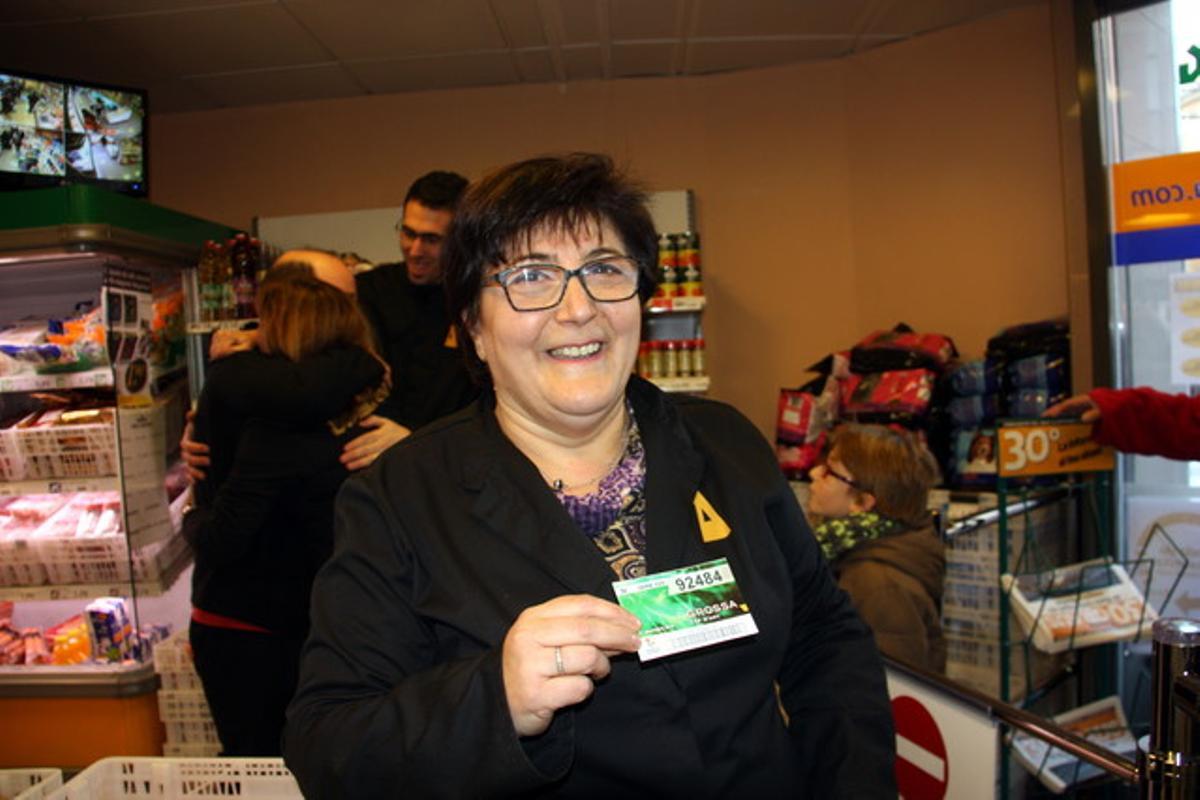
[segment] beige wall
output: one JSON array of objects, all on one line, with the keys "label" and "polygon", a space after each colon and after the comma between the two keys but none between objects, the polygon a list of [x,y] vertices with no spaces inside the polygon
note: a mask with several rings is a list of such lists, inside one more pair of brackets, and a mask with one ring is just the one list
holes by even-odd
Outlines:
[{"label": "beige wall", "polygon": [[152,122],[152,200],[243,228],[255,217],[397,205],[409,180],[432,168],[453,168],[471,177],[492,166],[547,151],[590,149],[610,152],[655,189],[694,188],[710,306],[704,317],[714,395],[739,407],[771,435],[777,388],[804,380],[803,367],[870,330],[900,321],[953,335],[964,354],[979,354],[987,337],[1006,324],[1067,312],[1060,153],[1049,11],[1033,7],[838,61],[708,77],[441,91],[155,117]]}]

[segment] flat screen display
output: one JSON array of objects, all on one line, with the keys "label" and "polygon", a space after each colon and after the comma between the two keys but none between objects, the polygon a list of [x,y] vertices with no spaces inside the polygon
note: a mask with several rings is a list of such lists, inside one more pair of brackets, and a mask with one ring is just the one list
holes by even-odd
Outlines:
[{"label": "flat screen display", "polygon": [[142,91],[0,71],[0,185],[11,188],[80,183],[95,183],[111,189],[137,195],[146,194],[146,94]]}]

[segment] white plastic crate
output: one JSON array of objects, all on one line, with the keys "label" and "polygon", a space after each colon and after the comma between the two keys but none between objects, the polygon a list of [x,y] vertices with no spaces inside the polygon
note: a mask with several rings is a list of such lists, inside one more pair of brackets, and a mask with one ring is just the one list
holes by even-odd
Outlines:
[{"label": "white plastic crate", "polygon": [[203,690],[198,674],[193,670],[165,670],[159,669],[158,672],[161,684],[161,689],[167,691],[193,690],[198,691]]},{"label": "white plastic crate", "polygon": [[179,743],[165,742],[162,747],[164,756],[176,758],[214,758],[219,756],[220,750],[220,745],[212,743]]},{"label": "white plastic crate", "polygon": [[0,538],[0,586],[39,586],[48,582],[47,570],[41,560],[39,551],[27,538],[13,539]]},{"label": "white plastic crate", "polygon": [[162,721],[191,721],[196,720],[211,721],[212,717],[203,690],[159,690],[158,695],[159,716]]},{"label": "white plastic crate", "polygon": [[159,672],[186,670],[194,670],[187,626],[185,626],[162,641],[155,644],[153,650],[155,670]]},{"label": "white plastic crate", "polygon": [[117,458],[115,425],[110,421],[68,425],[58,425],[26,428],[14,427],[7,429],[3,442],[5,468],[8,473],[7,480],[33,479],[59,477],[84,477],[117,475]]},{"label": "white plastic crate", "polygon": [[302,800],[302,796],[293,776],[280,758],[153,758],[111,757],[99,760],[78,774],[60,790],[50,796],[56,800],[116,800],[120,798],[162,798],[169,800],[197,797],[245,797],[260,800]]},{"label": "white plastic crate", "polygon": [[40,800],[49,796],[51,791],[59,789],[63,786],[61,770],[56,768],[31,768],[27,769],[0,769],[0,797],[11,798],[11,800]]},{"label": "white plastic crate", "polygon": [[214,723],[210,720],[168,720],[163,722],[166,733],[166,741],[175,744],[211,744],[219,746],[220,742]]}]

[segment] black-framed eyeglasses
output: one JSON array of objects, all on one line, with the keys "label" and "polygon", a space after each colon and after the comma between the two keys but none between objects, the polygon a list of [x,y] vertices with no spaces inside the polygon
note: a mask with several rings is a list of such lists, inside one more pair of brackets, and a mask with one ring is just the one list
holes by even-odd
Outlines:
[{"label": "black-framed eyeglasses", "polygon": [[395,228],[400,235],[405,238],[411,240],[418,240],[428,246],[435,246],[441,244],[445,238],[442,234],[427,232],[419,232],[401,223],[397,223]]},{"label": "black-framed eyeglasses", "polygon": [[529,263],[506,269],[485,278],[485,282],[496,284],[502,288],[511,307],[520,312],[545,310],[557,306],[565,295],[567,284],[572,277],[577,277],[588,295],[593,301],[608,303],[626,301],[638,294],[639,272],[637,262],[625,255],[591,261],[571,270],[552,263]]},{"label": "black-framed eyeglasses", "polygon": [[845,475],[840,473],[827,462],[823,464],[824,471],[835,479],[855,489],[862,491],[867,491],[865,487],[857,481]]}]

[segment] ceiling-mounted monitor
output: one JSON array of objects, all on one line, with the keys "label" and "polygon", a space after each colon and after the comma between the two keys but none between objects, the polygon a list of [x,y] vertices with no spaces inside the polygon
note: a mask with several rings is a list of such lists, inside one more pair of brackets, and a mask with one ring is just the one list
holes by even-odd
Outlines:
[{"label": "ceiling-mounted monitor", "polygon": [[0,69],[0,188],[28,188],[88,182],[131,195],[144,196],[147,190],[146,146],[147,120],[147,97],[145,91],[111,86],[86,80],[69,80]]}]

